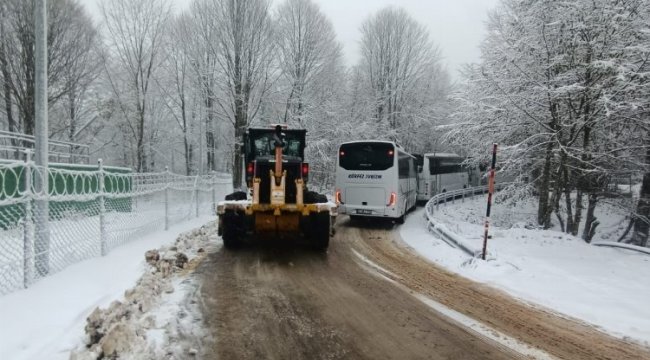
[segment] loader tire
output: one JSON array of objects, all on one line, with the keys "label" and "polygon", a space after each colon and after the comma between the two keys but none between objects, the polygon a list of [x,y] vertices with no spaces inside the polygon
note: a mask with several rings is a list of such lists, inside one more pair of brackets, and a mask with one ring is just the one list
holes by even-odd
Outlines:
[{"label": "loader tire", "polygon": [[305,194],[304,199],[304,203],[306,204],[327,203],[327,197],[314,191],[307,191]]},{"label": "loader tire", "polygon": [[322,212],[311,215],[312,225],[311,243],[314,250],[323,252],[326,251],[329,245],[330,233],[330,223],[331,219],[328,212]]},{"label": "loader tire", "polygon": [[242,215],[237,214],[235,211],[227,210],[223,215],[222,227],[223,225],[222,234],[223,244],[226,249],[236,249],[241,247],[242,243],[241,239],[242,233],[242,228],[243,222]]},{"label": "loader tire", "polygon": [[246,200],[247,198],[247,196],[245,192],[241,191],[236,191],[232,193],[225,196],[225,200],[228,201],[237,201]]}]

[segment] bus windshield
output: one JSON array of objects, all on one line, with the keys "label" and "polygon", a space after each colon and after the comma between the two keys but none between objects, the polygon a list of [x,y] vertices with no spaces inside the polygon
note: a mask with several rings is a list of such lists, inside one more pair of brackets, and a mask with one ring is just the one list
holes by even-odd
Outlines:
[{"label": "bus windshield", "polygon": [[369,143],[353,143],[341,145],[339,153],[339,165],[346,170],[364,170],[377,171],[386,170],[392,167],[394,163],[395,150],[393,145],[388,143],[367,142]]}]

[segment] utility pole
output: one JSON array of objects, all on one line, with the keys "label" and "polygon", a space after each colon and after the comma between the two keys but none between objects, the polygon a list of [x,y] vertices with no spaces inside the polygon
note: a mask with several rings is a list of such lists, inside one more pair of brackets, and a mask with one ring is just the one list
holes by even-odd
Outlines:
[{"label": "utility pole", "polygon": [[34,9],[35,65],[35,84],[34,88],[35,120],[35,159],[36,171],[34,176],[36,193],[34,221],[35,229],[35,268],[38,276],[46,276],[49,272],[50,233],[48,223],[49,210],[48,195],[48,103],[47,92],[48,86],[47,65],[47,0],[36,0]]}]

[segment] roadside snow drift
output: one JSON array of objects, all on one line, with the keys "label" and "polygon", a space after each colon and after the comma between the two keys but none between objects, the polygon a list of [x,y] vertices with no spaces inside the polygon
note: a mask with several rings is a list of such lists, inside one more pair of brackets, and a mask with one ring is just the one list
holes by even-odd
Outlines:
[{"label": "roadside snow drift", "polygon": [[202,227],[180,235],[173,246],[146,251],[145,258],[150,266],[134,287],[126,291],[123,301],[115,301],[106,309],[96,308],[87,319],[85,346],[73,351],[70,360],[113,358],[111,359],[137,359],[190,358],[198,355],[206,335],[203,330],[199,306],[194,295],[198,288],[197,282],[188,276],[206,255],[206,247],[216,240],[216,223],[212,222]]},{"label": "roadside snow drift", "polygon": [[[536,229],[526,220],[527,208],[500,209],[497,203],[492,209],[496,214],[495,226],[491,227],[492,238],[488,242],[488,248],[493,260],[485,261],[469,257],[462,251],[451,246],[428,232],[423,208],[414,213],[400,229],[401,238],[424,257],[470,279],[489,284],[525,301],[553,309],[566,315],[586,321],[616,336],[637,341],[646,346],[650,345],[650,282],[646,279],[650,271],[650,256],[628,250],[592,246],[580,239],[558,231]],[[482,247],[483,219],[485,199],[481,198],[463,203],[442,205],[434,215],[436,223],[461,236],[474,250]],[[601,213],[603,237],[612,237],[623,224],[622,220]]]},{"label": "roadside snow drift", "polygon": [[[29,288],[5,295],[0,297],[0,359],[22,360],[33,359],[61,360],[69,359],[71,351],[84,343],[84,327],[88,316],[98,307],[107,308],[113,301],[124,298],[125,290],[134,286],[145,272],[151,271],[143,256],[147,250],[173,245],[179,234],[199,227],[213,220],[215,216],[204,216],[171,227],[169,231],[159,231],[132,241],[115,249],[105,256],[89,259],[70,266],[63,270],[37,282]],[[172,277],[171,281],[175,291],[171,294],[163,293],[158,316],[176,317],[174,301],[193,291],[194,284],[180,277]],[[164,336],[164,330],[159,330],[157,339],[150,333],[149,340],[157,340]],[[172,315],[164,315],[167,308]],[[191,258],[192,250],[185,253]],[[220,240],[212,242],[220,245]],[[202,234],[198,239],[205,239]]]}]

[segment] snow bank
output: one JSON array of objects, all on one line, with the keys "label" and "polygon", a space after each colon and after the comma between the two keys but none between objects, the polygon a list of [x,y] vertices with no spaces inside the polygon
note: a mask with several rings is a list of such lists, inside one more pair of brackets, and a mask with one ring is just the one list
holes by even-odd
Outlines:
[{"label": "snow bank", "polygon": [[[548,307],[566,315],[587,321],[618,337],[634,339],[646,345],[650,344],[650,283],[645,279],[650,272],[650,256],[627,250],[591,246],[580,239],[558,231],[537,229],[531,224],[529,212],[534,210],[529,205],[519,205],[515,208],[505,208],[497,204],[492,208],[496,215],[491,228],[492,239],[488,241],[488,249],[494,260],[485,262],[468,256],[460,249],[454,248],[428,232],[423,208],[414,213],[400,229],[401,238],[423,256],[465,277],[497,287],[525,301]],[[469,248],[480,249],[482,245],[483,221],[485,198],[442,206],[434,215],[437,223],[463,238]],[[606,208],[600,215],[604,237],[614,237],[622,225],[622,215],[608,215]]]},{"label": "snow bank", "polygon": [[87,319],[85,346],[72,352],[70,360],[78,360],[110,358],[119,359],[139,359],[186,358],[198,355],[203,341],[207,336],[202,327],[200,310],[195,300],[194,293],[198,288],[196,280],[187,276],[201,261],[206,255],[205,248],[216,241],[216,222],[212,222],[200,228],[187,233],[181,234],[173,246],[147,251],[144,257],[150,266],[134,287],[126,291],[123,301],[115,301],[106,309],[96,308]]},{"label": "snow bank", "polygon": [[[168,231],[160,231],[130,242],[113,250],[106,256],[89,259],[73,265],[34,284],[29,288],[0,297],[0,318],[2,322],[0,329],[0,358],[16,360],[33,359],[68,359],[70,351],[83,342],[85,320],[96,307],[105,307],[124,296],[124,291],[134,285],[149,266],[145,263],[143,255],[145,251],[173,243],[180,233],[200,226],[214,219],[214,216],[205,216],[174,226]],[[180,292],[172,294],[180,296]]]}]

